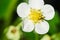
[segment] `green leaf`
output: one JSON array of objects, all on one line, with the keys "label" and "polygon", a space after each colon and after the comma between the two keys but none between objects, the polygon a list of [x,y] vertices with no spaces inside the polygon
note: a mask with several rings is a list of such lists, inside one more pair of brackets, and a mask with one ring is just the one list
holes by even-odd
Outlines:
[{"label": "green leaf", "polygon": [[57,34],[54,34],[51,36],[52,40],[60,40],[60,33],[55,33]]}]

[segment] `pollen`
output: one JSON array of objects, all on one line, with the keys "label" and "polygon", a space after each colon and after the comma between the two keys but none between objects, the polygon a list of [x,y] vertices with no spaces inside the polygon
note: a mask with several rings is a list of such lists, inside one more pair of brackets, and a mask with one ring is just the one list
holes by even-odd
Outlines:
[{"label": "pollen", "polygon": [[44,15],[43,17],[41,10],[31,9],[30,10],[29,19],[33,21],[35,23],[36,23],[44,19]]}]

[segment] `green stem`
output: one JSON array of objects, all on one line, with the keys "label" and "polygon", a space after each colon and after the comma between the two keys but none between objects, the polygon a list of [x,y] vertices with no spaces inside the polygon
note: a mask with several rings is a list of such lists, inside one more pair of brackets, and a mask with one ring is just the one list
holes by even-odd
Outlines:
[{"label": "green stem", "polygon": [[19,30],[22,26],[22,22],[21,22],[16,26]]},{"label": "green stem", "polygon": [[12,13],[16,5],[17,1],[18,0],[12,0],[9,5],[8,5],[6,10],[4,14],[5,21],[5,25],[3,26],[8,25],[9,25],[10,21],[11,21],[12,15],[14,13]]},{"label": "green stem", "polygon": [[39,35],[35,32],[34,31],[35,36],[35,40],[39,40]]}]

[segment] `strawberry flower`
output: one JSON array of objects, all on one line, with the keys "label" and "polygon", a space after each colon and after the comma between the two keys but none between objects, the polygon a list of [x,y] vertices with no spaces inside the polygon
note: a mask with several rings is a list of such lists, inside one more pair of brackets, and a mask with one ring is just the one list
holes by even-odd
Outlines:
[{"label": "strawberry flower", "polygon": [[42,0],[28,0],[28,3],[22,2],[24,3],[19,4],[17,8],[17,12],[18,16],[22,18],[23,22],[23,27],[22,28],[24,32],[32,32],[30,31],[35,30],[36,33],[40,34],[44,34],[48,32],[49,30],[49,25],[47,21],[45,20],[49,20],[53,19],[53,18],[55,14],[55,12],[53,6],[52,6],[49,4],[44,4],[44,1]]}]

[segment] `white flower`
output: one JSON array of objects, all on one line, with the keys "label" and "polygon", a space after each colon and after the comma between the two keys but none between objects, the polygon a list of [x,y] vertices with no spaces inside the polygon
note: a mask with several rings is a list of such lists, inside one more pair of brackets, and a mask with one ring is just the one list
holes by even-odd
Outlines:
[{"label": "white flower", "polygon": [[37,32],[39,34],[43,34],[47,33],[49,29],[49,25],[47,21],[44,20],[50,20],[54,17],[55,11],[54,13],[54,9],[51,5],[47,4],[44,5],[44,1],[42,0],[29,0],[28,3],[27,5],[27,3],[23,3],[19,4],[17,8],[17,12],[18,16],[20,16],[23,20],[23,31],[27,32],[31,32],[35,27],[35,32]]},{"label": "white flower", "polygon": [[6,34],[7,38],[13,40],[19,40],[20,36],[20,33],[18,28],[13,26],[10,26],[8,32]]}]

